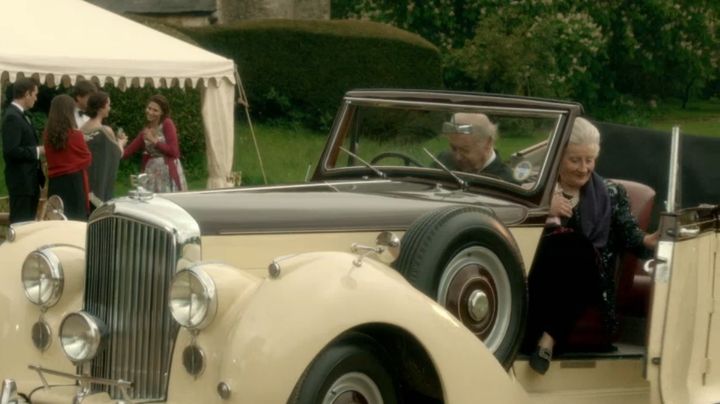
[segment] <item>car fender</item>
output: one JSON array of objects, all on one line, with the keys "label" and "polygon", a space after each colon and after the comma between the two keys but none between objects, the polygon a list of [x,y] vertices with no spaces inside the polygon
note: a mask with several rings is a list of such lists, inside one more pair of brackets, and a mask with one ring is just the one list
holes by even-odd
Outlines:
[{"label": "car fender", "polygon": [[[58,338],[59,326],[65,315],[81,309],[85,276],[84,256],[86,223],[73,221],[42,221],[13,226],[14,236],[0,244],[0,269],[3,273],[3,282],[0,282],[0,317],[3,321],[0,331],[0,376],[14,378],[18,384],[18,391],[27,393],[31,389],[41,385],[41,380],[35,372],[27,368],[31,364],[74,374],[76,368],[65,356],[60,346]],[[33,304],[26,298],[21,279],[21,269],[24,261],[28,254],[41,247],[49,247],[61,259],[64,279],[63,292],[58,302],[43,313],[40,307]],[[31,338],[33,325],[42,318],[50,328],[50,346],[43,352],[35,347]],[[67,383],[67,379],[59,379],[48,375],[48,382]]]},{"label": "car fender", "polygon": [[[184,328],[178,335],[173,363],[169,401],[194,401],[214,392],[219,383],[225,383],[231,390],[230,403],[285,403],[304,371],[321,350],[346,331],[365,324],[382,323],[402,328],[418,339],[427,351],[439,375],[446,402],[458,403],[473,402],[486,398],[490,402],[524,402],[528,399],[521,387],[513,381],[489,351],[448,312],[407,283],[404,278],[390,267],[370,259],[360,260],[357,255],[335,252],[306,253],[277,261],[275,277],[260,280],[235,269],[236,284],[244,284],[231,302],[221,303],[215,321],[195,337]],[[193,340],[203,350],[208,363],[206,371],[196,379],[182,368],[182,352]],[[231,293],[232,271],[226,268],[208,271],[217,285],[219,279],[226,288],[218,291],[218,302],[225,300],[223,293]]]}]

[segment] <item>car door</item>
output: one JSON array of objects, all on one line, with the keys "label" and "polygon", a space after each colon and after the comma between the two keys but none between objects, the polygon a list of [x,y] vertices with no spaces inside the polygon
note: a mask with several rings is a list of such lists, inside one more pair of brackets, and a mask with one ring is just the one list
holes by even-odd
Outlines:
[{"label": "car door", "polygon": [[664,216],[661,223],[663,235],[656,251],[654,275],[654,287],[648,337],[646,376],[651,386],[651,403],[720,403],[720,278],[719,261],[720,239],[718,235],[718,207],[689,209]]}]

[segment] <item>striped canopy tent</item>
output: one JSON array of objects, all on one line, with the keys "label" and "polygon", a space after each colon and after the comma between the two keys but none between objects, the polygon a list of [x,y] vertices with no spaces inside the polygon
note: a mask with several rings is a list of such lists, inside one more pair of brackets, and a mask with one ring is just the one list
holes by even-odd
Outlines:
[{"label": "striped canopy tent", "polygon": [[120,88],[150,84],[156,87],[182,86],[199,88],[202,95],[201,111],[204,124],[207,149],[208,173],[207,188],[218,188],[232,185],[231,171],[233,158],[235,85],[240,83],[233,61],[207,51],[81,0],[0,0],[4,15],[0,22],[0,33],[2,37],[0,49],[0,87],[4,87],[20,76],[37,78],[41,82],[52,86],[59,83],[72,85],[80,78],[95,80],[103,84],[110,83]]}]

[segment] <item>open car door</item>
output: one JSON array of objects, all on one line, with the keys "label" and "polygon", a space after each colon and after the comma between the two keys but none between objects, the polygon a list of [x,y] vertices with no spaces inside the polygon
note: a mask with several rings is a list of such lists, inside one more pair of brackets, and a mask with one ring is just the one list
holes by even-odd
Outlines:
[{"label": "open car door", "polygon": [[[705,403],[720,403],[720,260],[719,213],[718,206],[706,206],[675,211],[673,203],[669,203],[668,212],[661,217],[661,240],[658,245],[654,262],[653,291],[647,350],[646,376],[651,385],[651,403],[680,404]],[[678,166],[676,157],[672,165],[668,201],[674,201],[674,191],[677,187],[672,178],[678,178],[672,168]]]}]

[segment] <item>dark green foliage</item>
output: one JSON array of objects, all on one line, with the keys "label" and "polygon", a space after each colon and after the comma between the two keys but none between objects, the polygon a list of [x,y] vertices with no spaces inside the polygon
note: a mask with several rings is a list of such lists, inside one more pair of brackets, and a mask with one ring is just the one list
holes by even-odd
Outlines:
[{"label": "dark green foliage", "polygon": [[681,98],[684,107],[692,96],[717,96],[717,90],[712,83],[717,79],[720,56],[720,2],[707,0],[680,1],[676,0],[630,1],[546,0],[411,0],[400,2],[389,0],[331,0],[332,18],[359,18],[388,23],[418,34],[440,47],[444,55],[445,84],[448,88],[564,98],[582,102],[590,113],[617,111],[624,115],[630,99],[650,101],[671,97]]},{"label": "dark green foliage", "polygon": [[311,21],[266,20],[244,22],[227,26],[217,26],[183,30],[206,49],[235,60],[245,87],[253,116],[263,121],[288,120],[319,129],[326,129],[330,126],[344,92],[356,88],[440,88],[442,80],[440,55],[435,47],[418,36],[384,24],[360,21]]}]

